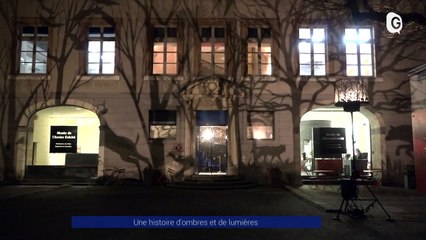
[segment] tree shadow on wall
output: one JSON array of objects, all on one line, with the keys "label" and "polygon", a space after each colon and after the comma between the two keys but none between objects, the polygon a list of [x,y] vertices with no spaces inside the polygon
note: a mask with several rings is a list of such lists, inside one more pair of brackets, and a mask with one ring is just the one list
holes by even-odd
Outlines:
[{"label": "tree shadow on wall", "polygon": [[406,144],[402,144],[397,147],[395,153],[396,156],[400,156],[402,151],[403,152],[409,157],[414,160],[413,149],[413,142],[412,127],[409,125],[401,125],[395,127],[390,125],[390,129],[388,133],[385,138],[386,141],[393,141],[398,140],[403,142]]},{"label": "tree shadow on wall", "polygon": [[252,151],[254,159],[256,163],[261,163],[266,164],[277,165],[285,163],[286,161],[281,158],[281,156],[286,150],[286,146],[282,144],[281,145],[275,146],[259,146],[255,147]]},{"label": "tree shadow on wall", "polygon": [[[281,144],[276,146],[254,146],[252,151],[253,157],[243,162],[243,166],[241,166],[241,169],[244,169],[244,173],[246,178],[253,181],[266,183],[271,182],[272,172],[270,171],[278,170],[279,172],[284,171],[288,171],[294,168],[294,166],[289,166],[291,165],[290,160],[288,157],[283,160],[282,156],[286,151],[286,145]],[[289,184],[293,180],[286,179],[291,175],[287,175],[283,177],[280,176],[280,181],[288,182]],[[263,171],[266,170],[266,174],[258,174]]]},{"label": "tree shadow on wall", "polygon": [[103,115],[107,113],[108,109],[103,106],[103,110],[98,111],[98,116],[100,119],[102,124],[101,128],[104,130],[105,147],[118,154],[122,161],[130,163],[135,164],[137,168],[140,182],[142,178],[141,162],[145,163],[147,166],[152,167],[151,161],[146,157],[139,153],[137,149],[137,144],[139,140],[139,133],[137,136],[135,141],[133,141],[128,138],[121,136],[117,135],[111,128],[105,119]]},{"label": "tree shadow on wall", "polygon": [[394,155],[387,153],[385,162],[382,161],[382,166],[384,165],[388,173],[383,179],[384,184],[396,186],[403,186],[402,177],[404,173],[404,163],[409,161],[403,161],[402,157],[404,152],[407,158],[414,159],[413,150],[413,142],[412,127],[408,125],[401,125],[395,127],[391,126],[385,138],[386,141],[399,141],[403,143],[396,147]]}]

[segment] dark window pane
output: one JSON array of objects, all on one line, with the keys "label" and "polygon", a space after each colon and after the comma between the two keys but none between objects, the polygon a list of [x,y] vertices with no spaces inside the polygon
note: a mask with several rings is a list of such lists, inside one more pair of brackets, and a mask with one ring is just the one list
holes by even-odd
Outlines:
[{"label": "dark window pane", "polygon": [[225,34],[225,29],[223,28],[215,28],[215,37],[218,38],[224,38]]},{"label": "dark window pane", "polygon": [[258,33],[257,28],[248,28],[248,38],[256,38],[258,37]]},{"label": "dark window pane", "polygon": [[164,38],[164,28],[160,27],[156,28],[154,28],[154,37],[157,38]]},{"label": "dark window pane", "polygon": [[99,27],[91,27],[88,29],[89,35],[89,37],[92,38],[99,38],[101,35],[101,28]]},{"label": "dark window pane", "polygon": [[176,38],[177,36],[177,29],[175,28],[167,28],[167,36],[172,38]]},{"label": "dark window pane", "polygon": [[201,31],[201,37],[204,38],[210,38],[211,36],[211,28],[202,28]]},{"label": "dark window pane", "polygon": [[107,34],[115,34],[115,27],[105,27],[104,29],[104,33]]},{"label": "dark window pane", "polygon": [[228,115],[227,111],[211,110],[199,110],[201,111],[196,111],[196,122],[197,126],[226,126],[228,123]]},{"label": "dark window pane", "polygon": [[89,27],[89,34],[100,34],[101,30],[100,27]]},{"label": "dark window pane", "polygon": [[176,111],[170,110],[150,110],[149,113],[149,121],[151,125],[176,125]]},{"label": "dark window pane", "polygon": [[262,38],[271,38],[271,29],[269,28],[262,28]]},{"label": "dark window pane", "polygon": [[38,30],[37,31],[39,35],[47,35],[48,33],[48,27],[38,27]]},{"label": "dark window pane", "polygon": [[34,34],[35,28],[32,26],[24,26],[22,29],[22,33],[25,34]]}]

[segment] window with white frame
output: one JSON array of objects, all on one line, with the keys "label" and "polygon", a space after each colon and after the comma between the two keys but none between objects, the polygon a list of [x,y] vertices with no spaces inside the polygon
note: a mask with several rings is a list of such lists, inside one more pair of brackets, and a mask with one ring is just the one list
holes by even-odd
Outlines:
[{"label": "window with white frame", "polygon": [[114,74],[115,70],[115,39],[116,35],[115,31],[115,27],[111,26],[92,26],[88,28],[88,40],[87,63],[87,74]]},{"label": "window with white frame", "polygon": [[299,72],[301,76],[326,76],[326,47],[325,28],[319,28],[313,27],[311,28],[299,28],[299,43],[298,47],[299,51]]},{"label": "window with white frame", "polygon": [[20,53],[20,62],[19,73],[24,74],[43,74],[47,72],[48,46],[48,26],[23,26],[21,30]]},{"label": "window with white frame", "polygon": [[225,74],[225,28],[221,27],[202,27],[201,30],[201,67],[200,71],[201,75],[211,75],[218,74],[222,75]]},{"label": "window with white frame", "polygon": [[153,74],[158,74],[173,75],[177,74],[177,28],[173,27],[155,27],[153,30],[154,43],[153,44]]},{"label": "window with white frame", "polygon": [[271,40],[271,28],[248,28],[248,37],[247,50],[248,54],[247,59],[247,75],[272,75]]},{"label": "window with white frame", "polygon": [[356,27],[345,29],[345,34],[344,39],[346,51],[346,76],[374,76],[374,58],[373,29],[371,28]]},{"label": "window with white frame", "polygon": [[269,111],[248,111],[247,114],[247,138],[250,139],[272,139],[274,138],[273,131],[274,133],[273,127],[274,129],[274,117],[273,112]]}]

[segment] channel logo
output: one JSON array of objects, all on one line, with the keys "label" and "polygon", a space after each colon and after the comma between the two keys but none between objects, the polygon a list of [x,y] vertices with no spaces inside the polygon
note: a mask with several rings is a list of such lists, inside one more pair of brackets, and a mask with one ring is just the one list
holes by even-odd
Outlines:
[{"label": "channel logo", "polygon": [[403,26],[402,17],[399,15],[393,12],[389,12],[386,16],[386,27],[389,32],[393,34],[396,33],[400,34],[401,31]]}]

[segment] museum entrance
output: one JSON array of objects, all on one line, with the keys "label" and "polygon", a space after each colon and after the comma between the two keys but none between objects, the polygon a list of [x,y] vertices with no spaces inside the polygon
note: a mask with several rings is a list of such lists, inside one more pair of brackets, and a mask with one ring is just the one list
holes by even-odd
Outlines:
[{"label": "museum entrance", "polygon": [[[353,112],[354,121],[352,126],[350,114],[341,108],[331,106],[316,109],[306,113],[301,120],[301,174],[303,176],[315,174],[315,172],[328,171],[333,171],[340,176],[350,176],[353,166],[362,173],[366,173],[375,170],[380,171],[380,156],[377,151],[373,156],[374,151],[372,150],[378,143],[374,141],[375,137],[374,129],[369,118],[368,118],[361,112]],[[354,134],[354,147],[352,141],[352,127]],[[353,153],[355,153],[355,164],[351,165],[354,158]],[[373,163],[376,159],[377,163]]]},{"label": "museum entrance", "polygon": [[58,106],[44,109],[37,112],[30,118],[27,130],[27,134],[25,170],[25,179],[63,179],[76,178],[87,179],[97,175],[99,157],[100,121],[95,113],[84,108],[73,106]]},{"label": "museum entrance", "polygon": [[197,119],[196,134],[197,139],[196,146],[196,170],[199,175],[225,175],[227,171],[228,159],[228,116],[226,111],[197,111],[196,114]]}]

